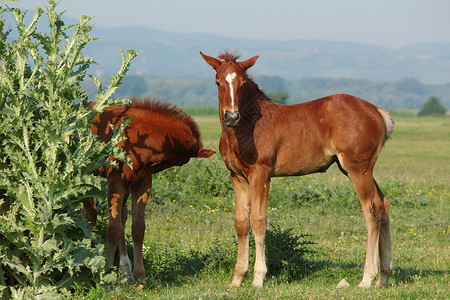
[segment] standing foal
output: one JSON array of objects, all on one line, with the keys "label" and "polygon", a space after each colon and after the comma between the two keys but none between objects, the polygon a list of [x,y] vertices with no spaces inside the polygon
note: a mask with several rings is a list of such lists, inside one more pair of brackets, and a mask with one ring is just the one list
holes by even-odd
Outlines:
[{"label": "standing foal", "polygon": [[367,229],[366,259],[363,278],[359,286],[369,287],[379,272],[377,286],[385,285],[393,273],[389,221],[388,201],[379,188],[373,177],[373,168],[384,143],[389,137],[393,129],[393,120],[388,112],[354,96],[346,95],[334,95],[298,105],[282,105],[270,101],[246,73],[247,69],[254,65],[258,56],[253,57],[245,61],[237,62],[238,56],[227,52],[220,55],[218,59],[205,55],[200,52],[204,59],[216,72],[216,83],[218,87],[219,110],[222,133],[219,146],[220,152],[227,167],[230,171],[236,200],[235,225],[238,237],[238,251],[234,277],[231,284],[239,286],[247,275],[249,268],[248,252],[249,244],[249,228],[251,227],[255,240],[256,256],[253,285],[262,286],[267,270],[265,262],[264,243],[266,228],[267,202],[271,177],[304,175],[316,172],[325,172],[331,164],[336,162],[339,168],[352,182],[362,206],[363,214]]}]

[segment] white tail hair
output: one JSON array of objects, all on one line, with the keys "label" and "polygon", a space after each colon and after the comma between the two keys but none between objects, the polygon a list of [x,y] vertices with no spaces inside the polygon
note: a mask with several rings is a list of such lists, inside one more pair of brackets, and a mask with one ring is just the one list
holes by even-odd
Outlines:
[{"label": "white tail hair", "polygon": [[385,123],[386,132],[385,135],[384,142],[388,139],[389,139],[394,128],[394,121],[389,112],[385,109],[381,108],[377,108],[383,119]]}]

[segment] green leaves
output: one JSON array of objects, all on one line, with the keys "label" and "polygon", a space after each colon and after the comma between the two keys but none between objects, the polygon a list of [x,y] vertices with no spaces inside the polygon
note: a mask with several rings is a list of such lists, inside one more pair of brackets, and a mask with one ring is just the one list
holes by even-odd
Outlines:
[{"label": "green leaves", "polygon": [[92,175],[93,171],[108,163],[106,158],[110,156],[125,160],[124,153],[116,147],[124,126],[115,131],[110,143],[101,143],[89,128],[94,117],[108,105],[127,102],[124,100],[109,100],[124,77],[133,59],[138,53],[132,50],[122,53],[123,62],[105,90],[96,78],[92,77],[97,86],[97,99],[90,99],[80,85],[85,78],[89,67],[96,62],[83,54],[84,47],[96,39],[89,36],[92,26],[88,25],[90,17],[82,16],[79,24],[65,25],[61,18],[63,13],[56,12],[56,2],[50,1],[46,11],[49,27],[44,34],[38,31],[38,22],[44,13],[42,9],[37,9],[29,24],[25,23],[25,13],[15,9],[0,9],[0,14],[11,13],[16,23],[14,38],[10,37],[11,31],[5,31],[4,18],[0,18],[0,129],[0,235],[0,297],[54,297],[71,291],[74,282],[87,285],[112,283],[117,276],[107,268],[102,237],[92,232],[80,212],[80,201],[86,197],[99,196],[105,197],[105,180]]},{"label": "green leaves", "polygon": [[418,116],[435,115],[443,115],[447,112],[447,108],[441,103],[440,99],[436,96],[432,96],[428,98],[428,99],[425,103],[420,111],[419,110]]}]

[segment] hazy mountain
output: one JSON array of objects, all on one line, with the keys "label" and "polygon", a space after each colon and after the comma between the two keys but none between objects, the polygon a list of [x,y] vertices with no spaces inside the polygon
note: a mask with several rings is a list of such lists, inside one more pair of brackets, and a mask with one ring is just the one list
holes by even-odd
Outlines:
[{"label": "hazy mountain", "polygon": [[[191,34],[172,33],[140,27],[123,27],[112,29],[99,28],[94,26],[91,35],[100,39],[87,45],[85,53],[97,61],[98,65],[90,67],[89,72],[98,75],[106,80],[108,75],[115,74],[121,63],[120,49],[143,50],[133,62],[127,77],[115,96],[150,95],[181,105],[215,105],[217,98],[213,80],[214,72],[201,58],[199,51],[215,56],[225,49],[238,51],[244,59],[257,55],[261,56],[251,71],[263,89],[273,92],[289,92],[289,103],[302,102],[334,93],[349,93],[361,97],[388,108],[420,108],[430,95],[436,95],[450,108],[450,44],[420,44],[391,49],[385,47],[345,42],[336,42],[324,40],[299,40],[283,41],[236,38],[203,33]],[[9,38],[15,38],[15,23],[9,14],[5,14],[6,29],[13,29]],[[38,26],[40,31],[48,30],[48,23],[43,14]],[[77,24],[76,20],[65,18],[67,24]],[[34,12],[28,12],[26,22],[30,20]],[[86,82],[87,86],[93,91],[92,83]]]},{"label": "hazy mountain", "polygon": [[[225,49],[239,51],[243,60],[255,55],[261,55],[256,64],[250,71],[255,75],[278,76],[288,80],[296,80],[313,77],[332,78],[343,78],[381,82],[395,82],[404,78],[415,78],[424,84],[433,84],[450,83],[450,44],[424,44],[410,45],[399,48],[392,48],[346,42],[336,42],[324,40],[299,40],[283,41],[236,38],[203,33],[191,34],[181,34],[140,27],[122,27],[111,29],[95,27],[95,19],[91,22],[94,26],[91,34],[99,39],[89,44],[86,49],[86,53],[100,64],[92,68],[90,72],[106,75],[114,74],[120,65],[121,59],[119,49],[143,50],[132,64],[129,74],[139,74],[169,77],[188,77],[211,78],[213,71],[201,58],[199,51],[215,56]],[[44,31],[49,29],[44,14],[40,20],[39,30]],[[7,29],[15,27],[15,23],[9,14],[5,14]],[[77,20],[62,16],[67,24],[77,24]],[[26,20],[30,20],[34,12],[28,11]]]},{"label": "hazy mountain", "polygon": [[345,42],[337,42],[322,40],[298,40],[284,41],[243,39],[207,34],[180,34],[139,27],[123,27],[114,29],[94,28],[93,34],[100,38],[88,46],[87,53],[99,62],[99,66],[93,69],[98,73],[113,74],[119,66],[121,61],[119,49],[143,50],[135,60],[129,74],[144,74],[169,77],[189,76],[198,77],[211,77],[213,73],[208,65],[201,58],[199,51],[214,56],[226,49],[239,51],[243,60],[255,55],[261,56],[251,71],[254,75],[279,76],[289,80],[294,80],[311,77],[341,77],[353,79],[364,79],[377,82],[384,81],[393,82],[405,78],[415,78],[424,83],[437,84],[450,82],[450,44],[421,44],[392,49],[383,47]]}]

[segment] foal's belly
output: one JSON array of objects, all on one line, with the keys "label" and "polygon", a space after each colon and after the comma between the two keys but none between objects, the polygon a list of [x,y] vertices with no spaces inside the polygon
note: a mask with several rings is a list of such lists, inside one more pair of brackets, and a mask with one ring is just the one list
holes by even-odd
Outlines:
[{"label": "foal's belly", "polygon": [[309,160],[301,158],[299,159],[294,158],[283,160],[278,160],[274,167],[273,166],[271,177],[292,176],[298,176],[310,174],[320,172],[324,172],[337,160],[336,156],[328,156],[321,159],[313,159],[311,156]]}]

